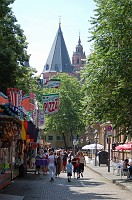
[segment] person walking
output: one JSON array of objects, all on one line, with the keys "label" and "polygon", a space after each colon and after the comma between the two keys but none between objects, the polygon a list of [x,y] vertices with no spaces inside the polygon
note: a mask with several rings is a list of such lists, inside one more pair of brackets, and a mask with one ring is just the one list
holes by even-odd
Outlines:
[{"label": "person walking", "polygon": [[50,151],[49,153],[48,162],[49,174],[49,178],[51,182],[54,181],[55,169],[55,156],[53,151]]},{"label": "person walking", "polygon": [[68,155],[66,151],[64,151],[64,153],[62,155],[62,172],[66,172],[66,168],[67,160]]},{"label": "person walking", "polygon": [[61,152],[57,151],[56,158],[56,177],[59,177],[61,170],[61,161],[62,163],[61,158],[60,153]]},{"label": "person walking", "polygon": [[83,178],[84,166],[86,163],[85,158],[82,151],[79,151],[79,157],[80,161],[79,166],[79,175],[80,173]]},{"label": "person walking", "polygon": [[71,160],[69,158],[67,165],[66,166],[67,172],[68,182],[71,182],[72,171],[72,167]]}]

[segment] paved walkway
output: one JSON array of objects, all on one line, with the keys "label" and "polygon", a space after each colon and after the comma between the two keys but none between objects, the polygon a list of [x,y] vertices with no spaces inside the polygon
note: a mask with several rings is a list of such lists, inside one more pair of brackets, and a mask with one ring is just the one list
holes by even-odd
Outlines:
[{"label": "paved walkway", "polygon": [[110,167],[110,172],[108,172],[108,166],[105,165],[95,166],[95,164],[94,160],[90,160],[87,156],[85,157],[86,161],[86,166],[90,168],[92,170],[101,175],[105,178],[113,183],[114,183],[120,186],[124,189],[129,190],[131,193],[132,191],[132,180],[128,180],[126,176],[122,176],[122,177],[120,176],[122,175],[118,174],[117,170],[114,170],[114,166],[113,168],[112,163]]},{"label": "paved walkway", "polygon": [[22,196],[10,195],[4,194],[0,194],[0,200],[23,200],[25,198]]},{"label": "paved walkway", "polygon": [[[89,160],[87,156],[86,157],[86,167],[90,168],[90,170],[92,170],[97,173],[101,175],[105,178],[110,181],[114,184],[118,184],[120,186],[124,189],[129,190],[132,194],[132,181],[127,180],[126,176],[120,177],[122,176],[118,175],[116,171],[113,171],[113,167],[111,165],[110,168],[110,172],[108,172],[108,167],[106,165],[96,166],[95,165],[94,160]],[[23,195],[23,196],[19,196],[4,194],[1,193],[0,196],[0,200],[23,200],[24,198],[24,194],[23,193],[19,193]],[[23,184],[22,180],[20,180],[21,182],[21,184]],[[26,180],[24,177],[23,181]],[[14,194],[13,191],[12,194]]]}]

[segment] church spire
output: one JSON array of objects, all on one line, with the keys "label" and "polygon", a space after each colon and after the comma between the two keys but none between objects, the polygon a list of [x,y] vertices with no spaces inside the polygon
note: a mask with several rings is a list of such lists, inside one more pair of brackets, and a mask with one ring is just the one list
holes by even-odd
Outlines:
[{"label": "church spire", "polygon": [[65,42],[62,31],[61,32],[61,27],[60,16],[59,18],[59,27],[56,35],[51,48],[48,58],[44,66],[43,73],[52,72],[62,72],[71,73],[72,71],[72,67],[70,59]]},{"label": "church spire", "polygon": [[84,67],[84,61],[83,63],[82,59],[86,59],[85,52],[83,52],[83,46],[81,45],[80,32],[79,30],[79,34],[78,45],[76,45],[76,50],[77,51],[73,52],[72,60],[72,64],[74,67],[74,72],[79,71]]},{"label": "church spire", "polygon": [[78,45],[80,46],[81,45],[80,32],[79,30],[79,36]]},{"label": "church spire", "polygon": [[61,16],[59,16],[59,26],[61,29]]}]

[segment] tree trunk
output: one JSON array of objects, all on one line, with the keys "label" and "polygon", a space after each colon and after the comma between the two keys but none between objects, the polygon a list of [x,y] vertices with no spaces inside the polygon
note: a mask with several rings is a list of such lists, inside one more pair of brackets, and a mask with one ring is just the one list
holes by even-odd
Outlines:
[{"label": "tree trunk", "polygon": [[65,134],[63,133],[62,132],[64,143],[66,151],[67,150],[67,146]]}]

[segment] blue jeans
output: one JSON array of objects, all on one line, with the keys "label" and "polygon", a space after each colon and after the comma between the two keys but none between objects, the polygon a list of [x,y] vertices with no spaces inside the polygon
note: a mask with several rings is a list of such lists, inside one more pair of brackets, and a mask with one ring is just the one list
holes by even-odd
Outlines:
[{"label": "blue jeans", "polygon": [[49,179],[54,178],[55,172],[55,166],[53,164],[49,164],[48,169],[49,167]]}]

